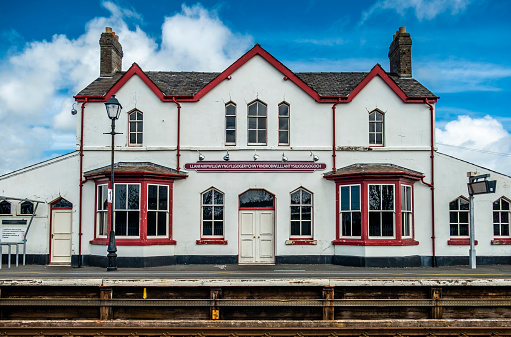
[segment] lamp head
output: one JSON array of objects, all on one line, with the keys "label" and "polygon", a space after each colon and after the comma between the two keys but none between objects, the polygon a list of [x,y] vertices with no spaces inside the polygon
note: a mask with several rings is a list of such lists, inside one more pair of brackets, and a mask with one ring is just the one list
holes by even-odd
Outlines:
[{"label": "lamp head", "polygon": [[286,157],[284,153],[282,153],[282,162],[287,162],[288,160],[288,158]]},{"label": "lamp head", "polygon": [[227,152],[225,156],[222,158],[226,161],[229,161],[230,159],[230,155],[229,157],[228,149]]},{"label": "lamp head", "polygon": [[105,103],[106,108],[108,117],[113,120],[117,120],[119,117],[122,107],[118,100],[115,97],[115,95],[112,95]]}]

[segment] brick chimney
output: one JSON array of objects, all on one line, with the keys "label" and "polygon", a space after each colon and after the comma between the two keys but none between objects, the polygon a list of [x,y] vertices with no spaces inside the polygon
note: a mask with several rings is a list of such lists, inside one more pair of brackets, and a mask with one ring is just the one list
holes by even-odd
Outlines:
[{"label": "brick chimney", "polygon": [[393,40],[389,48],[389,52],[388,54],[390,62],[390,72],[396,74],[401,77],[412,77],[411,53],[411,49],[412,41],[409,33],[406,32],[406,27],[400,27],[399,29],[393,37]]},{"label": "brick chimney", "polygon": [[122,71],[122,60],[123,54],[122,47],[118,40],[118,36],[113,32],[111,27],[106,27],[106,31],[102,33],[99,41],[100,47],[100,77],[110,77],[118,71]]}]

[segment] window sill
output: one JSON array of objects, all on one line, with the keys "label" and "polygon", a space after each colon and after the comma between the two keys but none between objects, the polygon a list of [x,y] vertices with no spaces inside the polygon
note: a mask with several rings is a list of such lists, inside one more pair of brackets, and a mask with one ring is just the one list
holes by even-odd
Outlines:
[{"label": "window sill", "polygon": [[511,245],[511,239],[495,239],[491,241],[491,245]]},{"label": "window sill", "polygon": [[[447,241],[448,245],[470,245],[470,239],[468,238],[454,238]],[[475,245],[479,244],[478,243],[477,239],[476,241],[475,239]]]},{"label": "window sill", "polygon": [[[135,246],[158,245],[176,245],[176,241],[169,239],[147,239],[143,240],[139,239],[118,239],[117,237],[115,241],[117,246]],[[90,244],[97,245],[108,245],[108,238],[98,238],[93,240],[89,241]]]},{"label": "window sill", "polygon": [[201,240],[196,240],[196,244],[199,245],[227,245],[228,243],[228,241],[223,239],[199,239]]},{"label": "window sill", "polygon": [[286,240],[285,244],[288,245],[317,245],[317,240],[307,239],[288,239],[290,240]]},{"label": "window sill", "polygon": [[371,239],[367,240],[355,239],[341,239],[332,241],[332,245],[343,245],[366,246],[406,246],[419,245],[419,242],[413,239],[404,239],[400,240],[392,239]]}]

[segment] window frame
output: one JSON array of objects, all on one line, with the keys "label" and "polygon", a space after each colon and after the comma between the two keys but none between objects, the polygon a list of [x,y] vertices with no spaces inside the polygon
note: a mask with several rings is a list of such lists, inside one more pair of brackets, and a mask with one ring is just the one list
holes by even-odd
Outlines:
[{"label": "window frame", "polygon": [[[379,183],[375,184],[372,183],[367,185],[368,191],[368,221],[369,239],[392,239],[396,237],[396,198],[395,185],[391,184]],[[392,209],[383,209],[382,205],[383,203],[383,186],[392,186]],[[371,195],[371,186],[379,186],[380,196],[379,209],[371,209],[371,205],[370,201]],[[380,213],[379,228],[380,235],[371,235],[371,214],[376,214]],[[392,216],[392,235],[383,235],[384,229],[384,214],[388,214],[389,212]]]},{"label": "window frame", "polygon": [[[378,109],[373,109],[375,110],[370,111],[368,116],[369,120],[368,128],[369,144],[370,147],[383,147],[385,143],[385,137],[384,139],[385,134],[384,130],[385,124],[385,113]],[[375,116],[381,116],[381,122],[376,118],[372,121],[371,117],[374,113]],[[378,135],[381,135],[381,142],[377,142]],[[381,131],[377,131],[377,125],[380,124]],[[374,143],[371,142],[371,135],[374,135]],[[371,125],[374,125],[372,132],[371,130]]]},{"label": "window frame", "polygon": [[[35,215],[34,210],[35,210],[34,205],[34,203],[30,201],[26,200],[21,202],[18,204],[18,211],[17,215],[20,216],[30,216]],[[23,205],[26,204],[30,204],[32,208],[31,213],[22,213],[23,211]]]},{"label": "window frame", "polygon": [[[142,196],[140,183],[131,183],[115,182],[114,187],[113,196],[112,196],[114,203],[114,219],[116,238],[120,237],[128,239],[139,239],[141,235],[141,220],[142,216],[141,211],[141,202]],[[116,195],[116,186],[126,185],[126,208],[116,208],[117,204]],[[128,208],[129,198],[129,185],[134,186],[138,186],[138,209]],[[129,217],[130,213],[138,213],[138,235],[129,235]],[[126,235],[121,235],[117,229],[117,218],[119,214],[126,212]]]},{"label": "window frame", "polygon": [[[170,200],[169,193],[170,189],[167,184],[156,184],[147,182],[147,191],[146,195],[147,199],[147,206],[146,211],[147,213],[146,222],[147,238],[168,238],[169,234],[169,229]],[[150,186],[157,186],[157,209],[149,209],[149,190]],[[150,211],[156,213],[156,235],[149,235],[149,215]],[[165,234],[161,235],[158,235],[158,219],[160,213],[165,213]],[[164,210],[159,209],[161,204],[160,203],[160,188],[164,186],[167,190],[166,209]]]},{"label": "window frame", "polygon": [[[290,209],[289,236],[290,240],[312,240],[314,236],[314,194],[309,190],[303,187],[300,187],[289,193],[290,199]],[[300,218],[299,220],[293,220],[292,216],[293,212],[292,207],[298,207],[300,208],[299,212]],[[292,222],[298,222],[299,224],[300,234],[292,234]],[[292,195],[300,191],[300,201],[297,205],[292,203]],[[302,211],[304,207],[310,207],[310,219],[303,219],[303,213]],[[303,234],[303,222],[310,222],[310,234]],[[310,193],[310,204],[303,204],[303,192]]]},{"label": "window frame", "polygon": [[[225,126],[224,139],[226,147],[227,146],[235,146],[237,143],[237,106],[235,102],[229,101],[229,102],[225,104]],[[227,137],[228,139],[227,135],[228,131],[234,131],[234,141],[232,142],[228,142]],[[234,128],[228,128],[227,122],[228,118],[234,118]],[[229,106],[233,106],[234,108],[234,115],[228,115],[227,112]]]},{"label": "window frame", "polygon": [[[96,184],[96,203],[95,201],[96,208],[96,217],[95,215],[96,223],[96,233],[97,233],[96,237],[105,238],[108,236],[109,228],[109,211],[108,194],[108,190],[109,184]],[[100,194],[99,190],[101,189],[101,198],[103,201],[103,207],[99,210],[99,204],[100,200],[99,196]],[[106,192],[106,199],[107,200],[103,199],[105,190]],[[106,200],[106,208],[104,203]]]},{"label": "window frame", "polygon": [[[225,193],[214,187],[211,187],[205,191],[200,194],[201,201],[200,202],[201,205],[200,210],[200,234],[201,240],[223,240],[225,236]],[[210,235],[204,234],[204,221],[212,221],[212,234]],[[212,207],[212,219],[208,220],[204,219],[204,207]],[[215,208],[222,208],[222,220],[215,220],[214,217],[215,212],[214,211]],[[212,204],[204,204],[204,194],[212,192]],[[215,223],[219,223],[217,222],[221,222],[222,230],[222,235],[215,235]],[[215,204],[214,192],[221,194],[223,203],[221,204]]]},{"label": "window frame", "polygon": [[[462,196],[460,196],[455,199],[450,201],[448,205],[449,207],[448,211],[449,213],[449,237],[452,239],[470,239],[470,204],[468,199]],[[467,229],[467,234],[463,235],[459,234],[461,231],[461,225],[465,225]],[[468,208],[467,210],[462,210],[460,203],[461,199],[467,204]],[[452,228],[453,223],[457,225],[457,230],[458,234],[452,234]],[[460,222],[460,214],[466,214],[466,222]],[[457,202],[457,209],[455,210],[451,209],[451,205],[453,202]],[[457,221],[453,222],[452,214],[454,214],[457,213]]]},{"label": "window frame", "polygon": [[[139,237],[129,236],[116,236],[116,244],[119,246],[134,246],[157,245],[175,245],[176,241],[173,238],[173,184],[175,179],[183,179],[183,177],[175,175],[157,175],[150,173],[116,173],[115,184],[140,184],[139,215]],[[168,185],[168,213],[167,234],[165,237],[159,236],[147,236],[148,185]],[[100,236],[98,230],[98,219],[95,213],[94,238],[90,242],[91,244],[104,245],[108,245],[108,236]],[[110,187],[110,180],[106,175],[101,175],[94,179],[96,186],[104,184]],[[108,202],[107,229],[107,233],[111,231],[110,214],[112,204]],[[97,207],[97,186],[96,188],[95,205],[95,212]]]},{"label": "window frame", "polygon": [[[362,235],[362,208],[361,210],[362,201],[361,184],[353,184],[349,185],[344,185],[338,186],[339,191],[344,187],[349,187],[349,209],[345,210],[342,209],[342,206],[339,206],[339,210],[338,214],[339,220],[339,233],[341,238],[356,239],[361,239]],[[360,235],[347,235],[344,233],[343,218],[343,214],[350,214],[350,233],[353,233],[353,213],[357,213],[356,212],[360,213]],[[353,205],[352,200],[353,200],[352,195],[352,188],[358,187],[358,192],[359,194],[358,199],[358,203],[359,209],[357,210],[352,209]],[[339,204],[342,205],[343,198],[342,195],[342,191],[339,194]]]},{"label": "window frame", "polygon": [[[263,102],[257,99],[247,104],[247,146],[266,146],[268,138],[268,108],[267,104]],[[265,107],[265,112],[264,116],[259,116],[259,109],[257,109],[256,115],[250,115],[250,107],[255,104],[259,104]],[[264,130],[265,136],[264,142],[259,142],[259,131],[261,131]],[[256,128],[250,128],[250,118],[256,118]],[[250,142],[250,137],[251,131],[255,131],[256,137],[256,142]],[[259,127],[259,119],[264,119],[264,123],[265,125],[264,129]]]},{"label": "window frame", "polygon": [[[143,141],[144,135],[143,137],[144,131],[143,133],[144,126],[143,119],[143,114],[139,109],[134,109],[129,112],[128,113],[128,146],[131,147],[139,147],[143,146],[144,142]],[[137,126],[137,130],[132,131],[132,123],[135,123]],[[131,142],[131,135],[134,134],[136,142],[134,143]],[[132,121],[130,117],[134,114],[136,119]],[[142,131],[139,131],[138,128],[140,124],[142,127]],[[140,134],[141,140],[140,144],[138,141],[138,137]],[[138,115],[139,113],[142,117],[139,121],[137,113]]]},{"label": "window frame", "polygon": [[12,205],[9,201],[5,200],[2,200],[0,203],[0,210],[2,209],[1,205],[8,205],[8,213],[1,213],[0,211],[0,216],[11,216],[12,214]]},{"label": "window frame", "polygon": [[[403,238],[413,238],[414,220],[413,197],[413,186],[405,184],[401,184],[401,197],[400,195],[401,203],[401,234]],[[403,199],[404,195],[406,196],[406,191],[409,190],[409,198]],[[405,226],[408,225],[408,231],[409,235],[405,234]],[[403,209],[403,202],[405,202],[405,208],[407,205],[409,209]],[[407,221],[404,221],[406,215]],[[405,193],[402,192],[405,191]]]},{"label": "window frame", "polygon": [[[290,144],[290,104],[284,101],[285,102],[281,102],[278,106],[278,145],[281,146],[289,146]],[[287,132],[287,142],[281,142],[280,136],[282,131],[283,132]],[[286,106],[287,108],[287,115],[283,116],[281,116],[281,112],[280,111],[281,106]],[[281,129],[281,120],[287,120],[287,129]]]},{"label": "window frame", "polygon": [[[511,201],[505,197],[501,197],[492,203],[492,211],[493,237],[498,240],[499,239],[507,239],[511,238],[511,218],[510,220],[511,214]],[[507,235],[502,235],[502,225],[507,223]],[[502,203],[504,200],[508,205],[508,210],[502,209]],[[507,213],[507,222],[502,222],[502,215]],[[495,234],[495,225],[499,225],[499,235]],[[495,213],[499,213],[499,222],[495,222]],[[497,210],[493,207],[497,201],[499,204],[499,209]]]}]

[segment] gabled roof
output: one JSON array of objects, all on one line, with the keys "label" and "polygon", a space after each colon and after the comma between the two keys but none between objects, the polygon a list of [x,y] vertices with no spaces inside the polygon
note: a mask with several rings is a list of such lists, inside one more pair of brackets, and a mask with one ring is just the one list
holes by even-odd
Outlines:
[{"label": "gabled roof", "polygon": [[209,72],[158,72],[152,71],[144,72],[135,62],[127,72],[118,72],[111,77],[101,77],[97,79],[75,96],[76,101],[105,101],[118,91],[134,75],[138,75],[162,101],[171,101],[175,99],[179,101],[197,101],[224,80],[229,79],[234,72],[255,56],[259,55],[281,72],[285,81],[289,79],[318,102],[350,102],[374,77],[378,76],[384,80],[395,93],[405,102],[415,102],[427,98],[434,103],[438,97],[413,78],[400,78],[394,74],[386,73],[378,63],[369,73],[364,72],[294,73],[261,47],[257,44],[239,59],[221,73]]}]

